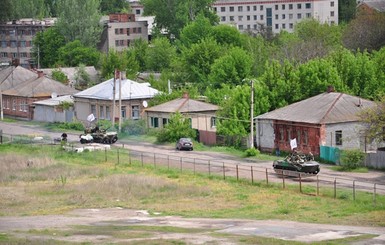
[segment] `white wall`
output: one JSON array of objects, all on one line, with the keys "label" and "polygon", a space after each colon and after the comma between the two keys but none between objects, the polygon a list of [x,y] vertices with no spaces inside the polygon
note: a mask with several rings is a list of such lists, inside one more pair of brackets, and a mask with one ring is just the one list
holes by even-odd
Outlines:
[{"label": "white wall", "polygon": [[269,149],[274,149],[274,141],[275,137],[273,125],[273,121],[269,120],[257,119],[256,122],[256,133],[255,131],[256,137],[256,143],[258,148],[264,149],[268,148]]}]

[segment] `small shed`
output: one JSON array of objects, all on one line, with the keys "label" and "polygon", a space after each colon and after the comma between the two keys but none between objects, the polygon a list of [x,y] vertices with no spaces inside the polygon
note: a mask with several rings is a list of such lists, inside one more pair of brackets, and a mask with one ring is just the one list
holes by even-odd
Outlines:
[{"label": "small shed", "polygon": [[[72,122],[74,114],[73,105],[73,99],[71,95],[66,95],[64,96],[54,97],[46,100],[38,101],[33,103],[35,107],[34,112],[34,116],[33,121],[50,122]],[[70,106],[66,108],[65,104]]]}]

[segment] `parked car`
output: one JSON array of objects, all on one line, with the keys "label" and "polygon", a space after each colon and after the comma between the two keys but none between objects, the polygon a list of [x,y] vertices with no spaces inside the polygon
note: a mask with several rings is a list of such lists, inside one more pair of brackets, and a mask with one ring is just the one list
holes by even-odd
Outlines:
[{"label": "parked car", "polygon": [[179,150],[188,150],[192,151],[193,149],[193,143],[191,139],[189,138],[180,138],[176,144],[176,149]]}]

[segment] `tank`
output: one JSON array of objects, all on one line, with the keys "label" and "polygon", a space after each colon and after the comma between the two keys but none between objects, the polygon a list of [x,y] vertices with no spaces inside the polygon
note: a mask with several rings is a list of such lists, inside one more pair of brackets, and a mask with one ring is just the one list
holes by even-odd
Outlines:
[{"label": "tank", "polygon": [[117,132],[107,132],[107,130],[101,129],[100,130],[98,126],[91,128],[87,128],[84,130],[84,134],[79,135],[80,141],[80,143],[84,144],[87,143],[96,143],[111,144],[115,143],[118,139]]},{"label": "tank", "polygon": [[293,171],[303,173],[314,175],[317,175],[320,171],[320,167],[319,163],[314,160],[314,155],[313,157],[312,153],[307,154],[303,154],[295,151],[282,160],[275,160],[273,163],[273,167],[276,173],[282,174],[283,170]]}]

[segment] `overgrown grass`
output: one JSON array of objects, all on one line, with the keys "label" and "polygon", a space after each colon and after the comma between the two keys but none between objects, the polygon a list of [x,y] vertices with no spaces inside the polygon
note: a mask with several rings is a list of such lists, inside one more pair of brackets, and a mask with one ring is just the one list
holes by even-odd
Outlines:
[{"label": "overgrown grass", "polygon": [[346,172],[363,173],[368,173],[369,169],[365,167],[361,167],[353,169],[348,169],[342,166],[332,166],[331,169],[335,171]]},{"label": "overgrown grass", "polygon": [[[150,164],[142,166],[140,162],[128,161],[128,152],[123,150],[118,164],[115,149],[110,151],[106,161],[104,152],[71,153],[61,150],[59,146],[7,145],[0,145],[0,190],[0,215],[22,215],[55,214],[78,208],[95,208],[118,207],[148,210],[153,213],[159,212],[163,215],[179,215],[187,217],[237,218],[258,219],[277,219],[321,223],[358,225],[385,226],[385,196],[377,196],[377,203],[373,206],[373,194],[357,192],[357,199],[353,201],[349,190],[338,190],[337,198],[333,199],[333,189],[321,188],[319,197],[315,195],[315,187],[307,186],[303,188],[303,194],[298,192],[298,186],[287,184],[284,190],[280,184],[266,184],[262,181],[251,184],[249,180],[238,180],[228,177],[224,181],[221,176],[193,173],[189,170],[171,169]],[[30,159],[33,164],[26,164]]]}]

